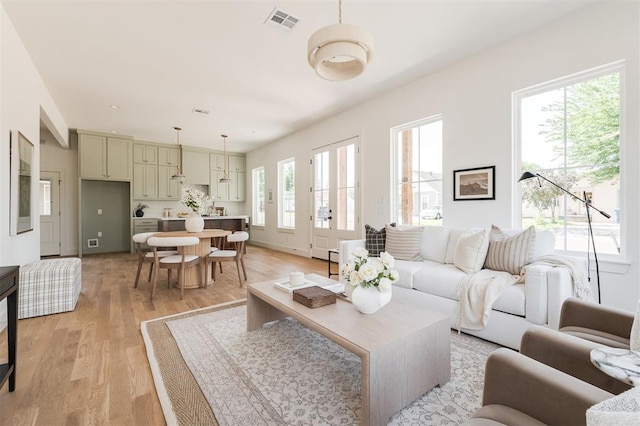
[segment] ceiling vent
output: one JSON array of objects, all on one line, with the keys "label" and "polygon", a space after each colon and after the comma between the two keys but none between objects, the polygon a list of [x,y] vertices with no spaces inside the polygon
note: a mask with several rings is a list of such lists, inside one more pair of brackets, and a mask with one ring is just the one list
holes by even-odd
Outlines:
[{"label": "ceiling vent", "polygon": [[299,21],[299,19],[294,17],[287,13],[281,10],[274,8],[265,21],[265,24],[275,27],[290,33]]},{"label": "ceiling vent", "polygon": [[210,112],[210,111],[198,108],[194,108],[192,111],[192,112],[200,114],[208,115]]}]

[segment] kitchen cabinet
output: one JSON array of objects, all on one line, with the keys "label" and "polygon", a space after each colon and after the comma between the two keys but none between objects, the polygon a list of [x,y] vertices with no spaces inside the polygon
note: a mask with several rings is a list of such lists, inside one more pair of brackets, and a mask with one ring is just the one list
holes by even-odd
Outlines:
[{"label": "kitchen cabinet", "polygon": [[151,164],[139,164],[135,163],[133,169],[134,169],[133,176],[133,199],[158,199],[158,166]]},{"label": "kitchen cabinet", "polygon": [[180,182],[170,179],[176,173],[176,166],[164,166],[160,165],[158,168],[158,199],[163,200],[180,200],[182,188]]},{"label": "kitchen cabinet", "polygon": [[[132,236],[139,233],[154,232],[159,232],[158,219],[154,218],[147,218],[149,219],[141,218],[134,218],[133,221],[132,232]],[[135,253],[135,244],[132,240],[132,247],[131,251]],[[142,245],[145,250],[149,248],[146,243]]]},{"label": "kitchen cabinet", "polygon": [[232,171],[241,172],[246,172],[246,157],[244,156],[239,156],[229,155],[229,171],[234,172]]},{"label": "kitchen cabinet", "polygon": [[158,160],[158,148],[154,146],[150,145],[138,144],[133,144],[133,159],[134,163],[149,164],[157,164]]},{"label": "kitchen cabinet", "polygon": [[229,172],[228,175],[231,180],[231,183],[219,183],[219,179],[224,175],[224,171],[211,171],[211,194],[210,194],[214,201],[229,201],[240,202],[246,200],[246,172]]},{"label": "kitchen cabinet", "polygon": [[210,156],[210,166],[211,170],[217,170],[221,171],[225,169],[225,164],[224,155],[216,153],[211,153]]},{"label": "kitchen cabinet", "polygon": [[185,184],[189,184],[210,185],[210,167],[209,162],[210,158],[207,152],[193,151],[183,149],[182,154],[182,171],[186,178]]},{"label": "kitchen cabinet", "polygon": [[158,166],[169,166],[178,167],[180,164],[180,150],[177,148],[170,148],[158,147]]},{"label": "kitchen cabinet", "polygon": [[123,138],[118,138],[89,134],[79,133],[78,136],[80,178],[85,179],[106,180],[127,181],[131,181],[132,166],[131,141]]}]

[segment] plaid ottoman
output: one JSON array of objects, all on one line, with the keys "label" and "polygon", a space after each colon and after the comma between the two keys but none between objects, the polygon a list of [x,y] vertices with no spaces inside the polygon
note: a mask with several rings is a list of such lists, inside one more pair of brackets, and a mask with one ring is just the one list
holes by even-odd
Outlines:
[{"label": "plaid ottoman", "polygon": [[18,318],[21,319],[74,310],[81,288],[81,258],[61,258],[59,259],[49,259],[33,262],[20,267],[20,278],[18,296]]}]

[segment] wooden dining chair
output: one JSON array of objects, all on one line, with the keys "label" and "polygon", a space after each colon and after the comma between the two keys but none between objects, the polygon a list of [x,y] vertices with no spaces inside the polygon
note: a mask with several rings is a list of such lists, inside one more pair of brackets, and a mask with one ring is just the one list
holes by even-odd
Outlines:
[{"label": "wooden dining chair", "polygon": [[[139,279],[143,265],[148,262],[149,266],[149,272],[147,282],[151,282],[154,263],[154,256],[152,251],[146,251],[144,247],[148,239],[154,236],[158,232],[148,232],[144,233],[140,233],[133,235],[132,239],[135,243],[136,251],[138,259],[138,263],[135,281],[134,288],[138,288]],[[160,258],[177,254],[177,250],[165,250],[157,252]]]},{"label": "wooden dining chair", "polygon": [[[171,286],[171,269],[178,269],[178,285],[180,289],[181,299],[184,299],[184,285],[186,268],[195,266],[199,264],[201,260],[200,256],[193,254],[186,254],[185,248],[190,246],[199,245],[200,241],[198,237],[152,237],[147,240],[147,244],[152,248],[154,263],[154,267],[153,280],[151,292],[151,300],[153,299],[157,282],[158,272],[161,269],[168,269],[168,285]],[[160,257],[158,247],[178,247],[178,253],[170,256]],[[200,276],[201,274],[200,268],[196,268]],[[201,275],[199,280],[202,281]]]},{"label": "wooden dining chair", "polygon": [[248,233],[244,231],[239,231],[227,236],[227,242],[235,248],[232,250],[223,249],[211,252],[207,258],[207,263],[213,263],[212,268],[212,277],[215,281],[216,271],[216,263],[220,264],[220,271],[222,274],[222,262],[235,262],[238,274],[240,287],[243,283],[240,271],[241,267],[244,275],[244,280],[247,281],[247,276],[245,267],[243,254],[244,250],[244,246],[249,237]]}]

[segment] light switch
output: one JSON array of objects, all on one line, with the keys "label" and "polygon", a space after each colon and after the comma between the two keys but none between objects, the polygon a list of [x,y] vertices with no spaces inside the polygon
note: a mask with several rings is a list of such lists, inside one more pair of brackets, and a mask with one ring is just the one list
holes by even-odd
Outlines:
[{"label": "light switch", "polygon": [[102,232],[99,231],[97,236],[100,237],[102,237]]},{"label": "light switch", "polygon": [[97,212],[98,215],[101,215],[102,213],[102,209],[98,209]]}]

